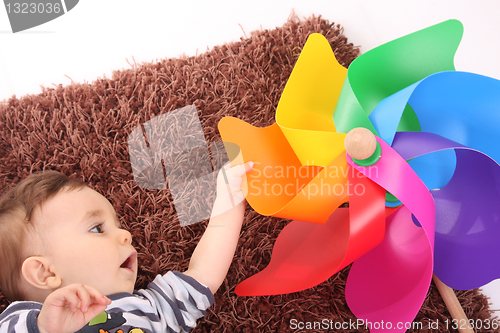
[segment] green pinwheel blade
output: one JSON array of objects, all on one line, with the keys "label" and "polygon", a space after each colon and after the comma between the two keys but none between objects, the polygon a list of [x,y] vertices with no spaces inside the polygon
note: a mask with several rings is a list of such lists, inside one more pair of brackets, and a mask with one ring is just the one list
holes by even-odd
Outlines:
[{"label": "green pinwheel blade", "polygon": [[[443,71],[455,70],[453,60],[463,34],[463,26],[459,20],[449,20],[392,41],[375,48],[358,57],[350,66],[333,117],[337,131],[346,133],[354,127],[365,127],[377,134],[368,117],[374,108],[385,98],[432,74]],[[420,127],[412,109],[408,106],[403,115],[400,125],[400,130],[419,130]]]}]

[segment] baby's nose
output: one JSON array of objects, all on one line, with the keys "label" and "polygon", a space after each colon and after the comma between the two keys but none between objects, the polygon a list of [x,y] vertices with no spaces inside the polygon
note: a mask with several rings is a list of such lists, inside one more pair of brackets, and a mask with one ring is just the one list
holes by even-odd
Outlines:
[{"label": "baby's nose", "polygon": [[128,244],[132,243],[132,237],[131,233],[127,230],[123,229],[120,229],[120,235],[119,233],[120,241],[121,243],[125,244],[129,243]]}]

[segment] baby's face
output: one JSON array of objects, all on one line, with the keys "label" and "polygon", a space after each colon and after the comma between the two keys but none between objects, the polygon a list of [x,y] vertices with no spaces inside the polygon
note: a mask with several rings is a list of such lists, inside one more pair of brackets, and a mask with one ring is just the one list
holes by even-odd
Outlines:
[{"label": "baby's face", "polygon": [[75,283],[92,286],[105,295],[110,295],[121,292],[133,293],[137,272],[137,253],[131,244],[131,235],[128,231],[121,229],[119,220],[114,209],[107,199],[92,189],[86,187],[78,190],[63,190],[35,211],[35,223],[40,223],[41,228],[41,238],[44,243],[43,249],[44,255],[50,259],[54,270],[62,279],[62,287]]}]

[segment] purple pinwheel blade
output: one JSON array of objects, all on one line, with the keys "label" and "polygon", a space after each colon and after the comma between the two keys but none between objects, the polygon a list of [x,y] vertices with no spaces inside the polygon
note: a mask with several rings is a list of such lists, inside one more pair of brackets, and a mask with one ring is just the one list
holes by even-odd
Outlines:
[{"label": "purple pinwheel blade", "polygon": [[411,159],[422,155],[444,150],[455,149],[457,162],[455,172],[447,185],[440,190],[431,191],[435,200],[436,208],[435,265],[434,273],[447,285],[455,289],[474,289],[500,277],[500,267],[497,263],[500,250],[500,243],[498,239],[500,232],[500,208],[498,204],[500,200],[500,166],[487,155],[435,134],[423,132],[398,132],[395,137],[392,147],[405,158]]},{"label": "purple pinwheel blade", "polygon": [[457,168],[454,175],[448,184],[442,190],[432,191],[436,206],[435,270],[435,274],[446,284],[452,288],[466,290],[480,287],[500,277],[500,266],[498,262],[500,251],[500,243],[498,239],[500,232],[500,166],[486,155],[472,150],[456,150],[457,158]]}]

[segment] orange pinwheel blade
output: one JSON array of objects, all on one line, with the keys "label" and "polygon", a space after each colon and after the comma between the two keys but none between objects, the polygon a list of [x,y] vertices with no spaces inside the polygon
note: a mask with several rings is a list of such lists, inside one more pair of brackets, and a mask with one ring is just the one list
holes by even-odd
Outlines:
[{"label": "orange pinwheel blade", "polygon": [[219,124],[219,130],[224,141],[238,145],[241,151],[244,162],[254,161],[254,168],[247,176],[248,192],[246,196],[248,202],[259,214],[288,218],[298,219],[309,222],[324,223],[335,209],[342,203],[346,201],[348,196],[347,179],[348,168],[344,151],[336,156],[330,164],[323,167],[302,165],[277,124],[264,128],[257,128],[233,117],[224,117]]}]

